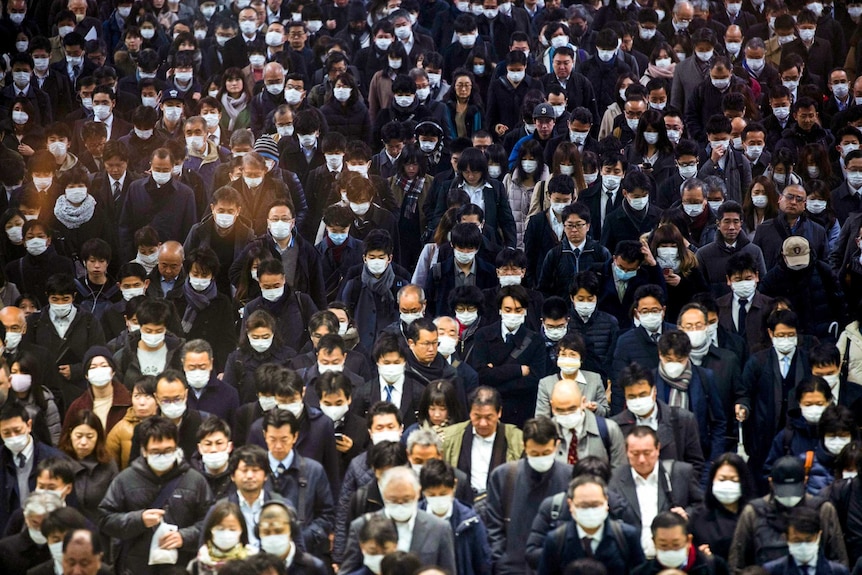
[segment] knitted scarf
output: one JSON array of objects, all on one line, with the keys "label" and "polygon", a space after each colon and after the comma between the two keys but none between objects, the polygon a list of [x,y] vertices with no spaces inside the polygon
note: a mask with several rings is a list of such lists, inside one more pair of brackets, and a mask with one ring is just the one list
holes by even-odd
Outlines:
[{"label": "knitted scarf", "polygon": [[655,78],[672,79],[674,72],[676,64],[672,63],[667,69],[660,68],[654,64],[650,63],[648,66],[647,74],[646,75],[651,78]]},{"label": "knitted scarf", "polygon": [[368,271],[367,266],[363,266],[361,277],[362,285],[385,301],[394,301],[394,297],[392,293],[391,288],[395,279],[395,275],[391,265],[389,265],[378,279]]},{"label": "knitted scarf", "polygon": [[402,210],[402,217],[409,220],[413,218],[416,214],[418,209],[418,200],[423,188],[425,180],[425,176],[418,178],[408,179],[403,176],[397,175],[395,181],[396,186],[403,191]]},{"label": "knitted scarf", "polygon": [[692,362],[697,366],[701,365],[704,357],[708,354],[711,343],[710,339],[708,337],[703,345],[699,348],[693,348],[689,356]]},{"label": "knitted scarf", "polygon": [[66,227],[70,229],[75,229],[88,222],[93,216],[96,205],[96,201],[92,196],[88,194],[83,202],[78,206],[72,205],[64,195],[60,195],[55,202],[54,213],[55,217]]},{"label": "knitted scarf", "polygon": [[692,369],[691,364],[688,364],[682,374],[677,378],[672,378],[664,371],[664,364],[659,362],[659,372],[661,376],[671,387],[668,404],[672,407],[679,407],[685,409],[689,409],[689,395],[688,390],[692,375]]},{"label": "knitted scarf", "polygon": [[183,285],[183,291],[187,304],[185,312],[182,319],[182,328],[186,334],[190,331],[198,313],[209,306],[211,302],[215,299],[218,293],[214,279],[204,291],[200,292],[193,289],[187,280]]},{"label": "knitted scarf", "polygon": [[244,91],[239,98],[232,98],[226,92],[222,97],[221,102],[229,118],[228,131],[232,131],[236,120],[239,114],[246,109],[247,101],[247,95]]}]

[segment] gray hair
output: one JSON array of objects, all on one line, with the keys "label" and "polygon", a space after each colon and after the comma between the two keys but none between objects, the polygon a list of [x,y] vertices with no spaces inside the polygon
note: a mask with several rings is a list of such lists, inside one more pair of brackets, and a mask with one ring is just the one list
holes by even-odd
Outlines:
[{"label": "gray hair", "polygon": [[672,11],[673,14],[676,15],[678,14],[680,10],[684,7],[691,7],[693,10],[693,6],[692,3],[686,0],[685,1],[681,1],[676,3],[673,8]]},{"label": "gray hair", "polygon": [[23,512],[25,517],[37,515],[45,515],[63,506],[63,502],[56,494],[49,492],[33,492],[27,498],[23,507]]},{"label": "gray hair", "polygon": [[442,441],[437,433],[429,429],[419,428],[410,433],[407,440],[407,454],[411,453],[415,445],[426,447],[427,446],[435,446],[441,455],[443,452],[443,445]]},{"label": "gray hair", "polygon": [[580,4],[570,6],[567,12],[567,19],[572,20],[570,19],[578,18],[584,20],[588,25],[592,25],[593,21],[593,17],[588,10],[587,10]]},{"label": "gray hair", "polygon": [[766,48],[764,41],[759,37],[753,37],[745,44],[745,49],[759,50],[761,49],[765,50]]},{"label": "gray hair", "polygon": [[727,186],[725,181],[721,178],[717,176],[709,176],[704,181],[707,187],[707,193],[713,191],[717,190],[721,191],[723,198],[727,199]]},{"label": "gray hair", "polygon": [[380,493],[384,496],[387,486],[394,481],[404,481],[410,483],[415,489],[418,496],[421,492],[421,485],[418,477],[412,468],[403,466],[395,466],[385,471],[380,480]]},{"label": "gray hair", "polygon": [[202,339],[197,339],[186,342],[182,349],[181,357],[183,361],[188,353],[207,353],[210,360],[212,361],[214,357],[213,349],[210,343]]},{"label": "gray hair", "polygon": [[710,7],[709,0],[691,0],[690,2],[694,10],[704,12],[702,11],[710,12]]},{"label": "gray hair", "polygon": [[239,145],[248,145],[249,147],[253,147],[255,140],[254,133],[248,128],[238,130],[232,133],[230,139],[230,146],[233,147]]},{"label": "gray hair", "polygon": [[415,284],[408,284],[399,289],[396,300],[400,303],[402,296],[408,293],[417,293],[419,297],[420,303],[425,304],[426,302],[426,297],[424,289],[420,286]]},{"label": "gray hair", "polygon": [[699,187],[705,199],[707,195],[707,187],[704,181],[696,177],[692,177],[684,181],[680,191],[681,195],[685,192],[693,190]]}]

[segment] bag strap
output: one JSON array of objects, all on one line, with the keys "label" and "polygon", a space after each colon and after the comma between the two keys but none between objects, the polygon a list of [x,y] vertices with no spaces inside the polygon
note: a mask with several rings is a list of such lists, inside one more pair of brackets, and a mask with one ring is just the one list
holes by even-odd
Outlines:
[{"label": "bag strap", "polygon": [[807,479],[810,471],[813,466],[815,451],[807,451],[805,455],[804,468],[805,476],[807,481]]},{"label": "bag strap", "polygon": [[551,506],[550,517],[552,521],[557,521],[562,510],[566,495],[566,492],[561,492],[554,495],[552,499]]},{"label": "bag strap", "polygon": [[601,439],[605,449],[608,455],[608,459],[610,460],[611,452],[610,454],[611,444],[606,418],[600,416],[596,416],[596,420],[599,433]]},{"label": "bag strap", "polygon": [[163,508],[169,498],[179,483],[183,476],[182,473],[162,486],[156,498],[151,505],[151,508],[155,509],[159,509]]},{"label": "bag strap", "polygon": [[527,334],[521,344],[515,348],[510,352],[510,357],[514,360],[516,360],[525,352],[532,342],[532,334]]},{"label": "bag strap", "polygon": [[844,382],[848,380],[849,372],[849,363],[850,347],[851,343],[849,334],[846,339],[845,347],[843,356],[843,360],[840,373],[840,381]]},{"label": "bag strap", "polygon": [[308,485],[307,474],[307,463],[305,458],[295,454],[300,458],[298,484],[299,488],[297,506],[297,514],[301,525],[305,525],[305,518],[303,515],[303,511],[305,508],[305,502],[308,496],[307,489]]},{"label": "bag strap", "polygon": [[612,533],[616,541],[623,558],[627,560],[629,555],[629,550],[627,541],[619,522],[615,520],[611,520],[610,523]]},{"label": "bag strap", "polygon": [[518,471],[519,464],[517,461],[511,463],[507,468],[506,477],[504,485],[504,491],[502,495],[503,509],[503,519],[507,530],[511,519],[510,516],[512,500],[515,498],[515,487]]},{"label": "bag strap", "polygon": [[306,334],[308,333],[308,321],[306,317],[306,311],[305,307],[302,302],[301,294],[298,290],[294,290],[294,294],[300,313],[301,318],[303,325],[303,333]]}]

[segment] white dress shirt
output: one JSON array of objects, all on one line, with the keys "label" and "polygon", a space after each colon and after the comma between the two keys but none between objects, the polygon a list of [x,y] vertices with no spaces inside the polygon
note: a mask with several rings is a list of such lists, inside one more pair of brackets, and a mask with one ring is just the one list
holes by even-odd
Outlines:
[{"label": "white dress shirt", "polygon": [[576,527],[578,538],[581,542],[585,536],[591,538],[590,545],[594,555],[603,538],[604,526],[598,529],[595,533],[591,534],[586,533],[579,524],[576,523]]},{"label": "white dress shirt", "polygon": [[634,481],[642,521],[641,540],[642,547],[647,558],[655,557],[655,550],[651,530],[651,525],[658,513],[658,499],[659,479],[658,475],[659,471],[660,462],[657,461],[653,470],[646,478],[641,477],[639,473],[632,467],[631,471]]},{"label": "white dress shirt", "polygon": [[480,436],[473,430],[473,441],[471,453],[471,486],[477,493],[484,493],[487,488],[487,481],[492,458],[493,446],[497,432],[486,438]]},{"label": "white dress shirt", "polygon": [[387,396],[386,391],[387,386],[392,386],[391,397],[391,403],[400,408],[402,398],[404,382],[406,378],[402,375],[395,383],[390,384],[381,378],[379,378],[381,400],[386,401]]},{"label": "white dress shirt", "polygon": [[414,514],[412,518],[407,522],[394,522],[397,530],[398,536],[397,550],[406,552],[410,552],[410,548],[412,544],[413,532],[416,520],[416,514]]}]

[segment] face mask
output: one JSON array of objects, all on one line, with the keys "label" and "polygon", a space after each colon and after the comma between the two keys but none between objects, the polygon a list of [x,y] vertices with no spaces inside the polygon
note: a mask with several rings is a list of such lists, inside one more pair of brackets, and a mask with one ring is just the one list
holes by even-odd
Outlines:
[{"label": "face mask", "polygon": [[752,204],[757,208],[765,208],[768,203],[768,198],[764,195],[757,195],[752,197]]},{"label": "face mask", "polygon": [[562,326],[558,327],[548,328],[543,328],[545,335],[547,339],[553,342],[558,342],[566,335],[567,331],[567,326]]},{"label": "face mask", "polygon": [[781,121],[785,121],[789,117],[790,113],[790,106],[785,106],[783,107],[779,107],[773,108],[773,113],[777,119]]},{"label": "face mask", "polygon": [[33,238],[26,241],[25,246],[28,253],[33,256],[37,256],[43,254],[47,249],[47,240],[43,238]]},{"label": "face mask", "polygon": [[279,409],[291,412],[295,417],[299,418],[303,411],[303,404],[300,400],[300,402],[288,403],[289,404],[278,403],[277,406]]},{"label": "face mask", "polygon": [[29,433],[25,433],[20,435],[9,437],[3,439],[4,444],[12,453],[16,455],[20,453],[25,449],[29,442]]},{"label": "face mask", "polygon": [[599,59],[603,62],[610,62],[613,58],[616,53],[616,50],[607,50],[597,49],[597,54]]},{"label": "face mask", "polygon": [[703,62],[708,62],[713,56],[714,52],[713,50],[709,50],[704,52],[698,51],[695,52],[698,59]]},{"label": "face mask", "polygon": [[335,406],[331,406],[321,405],[320,408],[322,412],[334,422],[338,422],[346,415],[349,410],[350,406],[345,404],[346,405]]},{"label": "face mask", "polygon": [[782,496],[774,496],[775,500],[784,507],[789,509],[794,507],[799,504],[802,500],[802,496],[788,496],[790,497]]},{"label": "face mask", "polygon": [[155,183],[159,185],[164,185],[171,181],[173,175],[172,172],[158,172],[152,171],[151,175]]},{"label": "face mask", "polygon": [[726,42],[725,46],[728,52],[734,55],[738,54],[740,51],[743,43],[737,42]]},{"label": "face mask", "polygon": [[280,557],[286,555],[290,549],[291,545],[289,536],[285,534],[275,534],[277,535],[262,536],[260,539],[260,548],[265,552]]},{"label": "face mask", "polygon": [[424,313],[408,313],[400,312],[400,320],[406,324],[409,325],[415,321],[424,317]]},{"label": "face mask", "polygon": [[804,42],[810,42],[814,40],[815,34],[815,30],[811,29],[799,29],[799,35],[800,39]]},{"label": "face mask", "polygon": [[554,464],[555,458],[554,454],[543,456],[527,456],[527,463],[533,470],[539,473],[545,473],[551,469]]},{"label": "face mask", "polygon": [[619,281],[628,281],[635,277],[637,270],[633,270],[627,271],[621,269],[614,264],[613,267],[615,278]]},{"label": "face mask", "polygon": [[629,411],[639,417],[644,417],[651,413],[655,406],[655,401],[651,395],[649,396],[630,399],[626,399],[626,405]]},{"label": "face mask", "polygon": [[832,86],[832,91],[836,98],[840,99],[844,99],[848,95],[849,91],[849,86],[845,82],[840,84],[836,84]]},{"label": "face mask", "polygon": [[685,370],[686,365],[684,363],[676,362],[667,362],[663,364],[664,371],[670,378],[674,379],[678,378]]},{"label": "face mask", "polygon": [[476,44],[477,35],[471,34],[466,34],[462,35],[458,34],[458,40],[459,44],[464,48],[471,48]]},{"label": "face mask", "polygon": [[772,343],[774,348],[778,353],[786,355],[792,352],[797,347],[797,337],[772,337]]},{"label": "face mask", "polygon": [[756,286],[756,280],[743,280],[741,281],[732,282],[731,287],[732,291],[738,298],[742,298],[750,300],[751,296],[754,294]]},{"label": "face mask", "polygon": [[792,92],[794,92],[797,90],[799,83],[798,81],[782,81],[782,85]]},{"label": "face mask", "polygon": [[671,568],[676,568],[685,563],[688,558],[689,550],[689,546],[687,545],[680,549],[668,550],[656,550],[656,560],[663,566]]},{"label": "face mask", "polygon": [[856,189],[862,186],[862,172],[847,172],[846,175],[847,181],[850,186]]},{"label": "face mask", "polygon": [[391,45],[393,41],[392,39],[384,38],[377,38],[374,42],[377,49],[381,51],[386,51]]},{"label": "face mask", "polygon": [[415,96],[411,95],[409,96],[395,96],[394,99],[397,106],[404,108],[408,108],[413,104],[415,100]]},{"label": "face mask", "polygon": [[721,79],[713,78],[712,77],[711,82],[714,87],[720,90],[724,90],[730,86],[730,78]]},{"label": "face mask", "polygon": [[473,324],[478,318],[478,311],[464,311],[460,312],[456,311],[456,318],[462,325],[469,326]]},{"label": "face mask", "polygon": [[417,508],[417,502],[411,502],[413,503],[401,504],[384,503],[384,507],[386,515],[396,522],[403,523],[408,522],[416,514]]},{"label": "face mask", "polygon": [[190,387],[197,389],[201,389],[206,386],[210,378],[210,370],[192,370],[190,371],[185,371],[186,379]]},{"label": "face mask", "polygon": [[42,546],[47,543],[47,538],[42,534],[40,530],[35,529],[31,528],[28,528],[28,533],[32,541],[38,545]]},{"label": "face mask", "polygon": [[[202,454],[202,461],[207,470],[218,470],[223,468],[228,462],[230,455],[228,451]],[[229,549],[236,545],[239,539],[239,532],[225,530],[226,533],[236,533],[237,541],[226,547],[218,546],[224,549]]]},{"label": "face mask", "polygon": [[151,348],[157,347],[161,345],[165,338],[165,333],[164,332],[155,334],[149,333],[141,333],[141,339],[145,345]]},{"label": "face mask", "polygon": [[[680,63],[686,60],[687,56],[688,55],[684,52],[675,52],[676,55]],[[674,22],[674,27],[677,28],[676,24]]]},{"label": "face mask", "polygon": [[[832,374],[830,375],[826,375],[822,376],[825,381],[829,384],[830,388],[834,390],[840,383],[840,374]],[[8,347],[8,341],[7,344]]]},{"label": "face mask", "polygon": [[13,350],[17,349],[19,345],[23,335],[22,333],[14,332],[6,332],[5,343],[7,349]]},{"label": "face mask", "polygon": [[146,255],[138,252],[138,260],[145,263],[149,265],[155,265],[158,260],[158,252],[154,252],[150,254]]},{"label": "face mask", "polygon": [[366,260],[365,264],[368,270],[372,275],[379,276],[385,271],[389,264],[388,260],[382,259],[374,259],[370,260]]},{"label": "face mask", "polygon": [[602,175],[602,187],[607,191],[615,192],[619,188],[622,178],[621,176],[611,175]]},{"label": "face mask", "polygon": [[625,119],[627,125],[631,131],[636,132],[639,124],[640,119],[634,119],[626,118],[626,121]]},{"label": "face mask", "polygon": [[848,445],[851,441],[850,437],[828,436],[824,440],[824,446],[828,452],[835,456],[839,455],[846,445]]},{"label": "face mask", "polygon": [[810,542],[788,543],[788,551],[798,565],[807,565],[815,563],[819,552],[819,541]]},{"label": "face mask", "polygon": [[65,318],[70,314],[74,304],[57,304],[51,303],[49,305],[51,310],[56,317],[61,318]]},{"label": "face mask", "polygon": [[32,376],[28,374],[11,374],[10,378],[11,382],[11,386],[14,391],[22,393],[28,391],[32,384]]},{"label": "face mask", "polygon": [[640,38],[645,41],[650,41],[655,37],[656,29],[640,28],[639,33]]},{"label": "face mask", "polygon": [[604,506],[579,509],[574,509],[573,516],[578,525],[585,529],[596,529],[605,523],[608,516],[608,507]]},{"label": "face mask", "polygon": [[763,150],[763,146],[757,146],[751,145],[753,146],[748,146],[745,150],[745,154],[748,159],[753,162],[757,160],[761,155]]},{"label": "face mask", "polygon": [[26,86],[29,82],[30,78],[30,72],[13,72],[12,74],[14,83],[20,87]]},{"label": "face mask", "polygon": [[454,251],[454,258],[458,264],[464,265],[471,264],[474,260],[477,252],[467,252],[456,249]]},{"label": "face mask", "polygon": [[455,352],[457,347],[458,339],[450,336],[441,335],[438,339],[438,351],[442,356],[448,357]]},{"label": "face mask", "polygon": [[655,145],[659,138],[659,134],[656,132],[644,132],[643,136],[647,144],[651,145]]},{"label": "face mask", "polygon": [[525,173],[530,174],[536,171],[537,165],[537,160],[521,160],[521,168]]},{"label": "face mask", "polygon": [[718,200],[716,201],[707,201],[707,203],[712,211],[717,212],[724,202],[723,200]]},{"label": "face mask", "polygon": [[328,233],[328,236],[333,243],[338,246],[342,245],[348,238],[348,233]]},{"label": "face mask", "polygon": [[629,204],[633,210],[640,211],[646,208],[649,200],[648,196],[638,198],[631,198],[627,197],[626,199]]},{"label": "face mask", "polygon": [[507,77],[510,82],[514,84],[520,83],[525,77],[525,71],[507,71]]},{"label": "face mask", "polygon": [[429,83],[432,88],[435,88],[440,86],[442,79],[442,73],[430,73],[429,71],[428,75]]},{"label": "face mask", "polygon": [[[232,549],[240,543],[241,535],[240,531],[224,529],[214,529],[212,532],[212,541],[215,546],[223,551],[227,551]],[[202,456],[205,466],[206,464],[207,456],[220,456],[224,453],[224,460],[226,464],[229,455],[226,451],[221,453],[206,454]],[[225,464],[223,464],[213,467],[208,466],[208,468],[219,469]]]},{"label": "face mask", "polygon": [[277,406],[277,402],[274,396],[259,396],[258,401],[261,408],[264,412],[271,410]]},{"label": "face mask", "polygon": [[389,364],[387,365],[378,365],[378,373],[383,381],[389,384],[397,383],[404,375],[405,369],[405,364]]},{"label": "face mask", "polygon": [[104,387],[113,380],[113,371],[111,367],[98,367],[89,369],[87,374],[87,378],[91,385],[98,387]]},{"label": "face mask", "polygon": [[64,156],[67,152],[67,144],[64,142],[53,142],[48,144],[48,149],[54,156],[58,158]]},{"label": "face mask", "polygon": [[[697,165],[693,165],[691,166],[679,166],[678,169],[680,176],[685,180],[695,177],[697,175],[698,169]],[[688,205],[683,205],[684,209],[688,209],[685,207]],[[702,212],[702,206],[701,209]],[[688,213],[688,211],[685,212]]]},{"label": "face mask", "polygon": [[525,320],[525,314],[513,313],[501,313],[502,324],[511,332],[518,330],[523,324]]},{"label": "face mask", "polygon": [[262,297],[268,301],[273,302],[277,301],[283,296],[285,287],[283,286],[279,288],[267,289],[261,289]]},{"label": "face mask", "polygon": [[302,147],[309,149],[314,147],[317,141],[317,136],[314,134],[308,134],[302,135],[302,134],[297,137]]},{"label": "face mask", "polygon": [[827,203],[825,200],[808,200],[806,204],[806,210],[813,214],[820,214],[826,209]]},{"label": "face mask", "polygon": [[[277,240],[282,240],[287,238],[291,234],[292,226],[290,222],[284,222],[279,220],[279,221],[269,223],[269,231],[273,238]],[[253,187],[247,181],[246,183],[249,187]]]},{"label": "face mask", "polygon": [[721,503],[727,505],[735,503],[741,498],[742,492],[741,484],[734,481],[714,481],[712,485],[712,492],[714,497]]},{"label": "face mask", "polygon": [[802,406],[801,411],[803,418],[810,424],[816,424],[820,421],[822,414],[825,409],[825,406],[812,405],[810,406]]},{"label": "face mask", "polygon": [[531,135],[535,132],[536,126],[535,124],[527,123],[524,124],[525,132],[530,135]]},{"label": "face mask", "polygon": [[746,58],[746,63],[749,69],[753,71],[758,72],[764,68],[765,64],[765,59],[762,58],[758,59]]},{"label": "face mask", "polygon": [[363,565],[370,571],[375,575],[381,575],[382,566],[382,561],[385,556],[381,554],[377,555],[369,555],[363,554]]},{"label": "face mask", "polygon": [[65,190],[65,196],[68,201],[73,204],[79,204],[83,202],[87,196],[87,187],[77,187],[75,188],[70,188]]},{"label": "face mask", "polygon": [[155,454],[147,455],[146,458],[148,464],[155,472],[164,472],[172,468],[177,461],[177,453],[171,453],[169,454]]},{"label": "face mask", "polygon": [[639,320],[642,326],[649,332],[656,332],[662,324],[663,318],[663,313],[648,313],[646,314],[639,314]]},{"label": "face mask", "polygon": [[[565,175],[572,176],[574,172],[574,167],[569,165],[560,165],[559,168],[560,174]],[[569,205],[567,204],[556,204],[557,205]],[[558,214],[561,214],[561,210],[560,212],[554,212]],[[553,202],[552,204],[552,209],[555,204]]]},{"label": "face mask", "polygon": [[551,46],[555,48],[559,48],[565,46],[569,44],[569,40],[568,36],[562,35],[564,36],[557,36],[550,39]]}]

